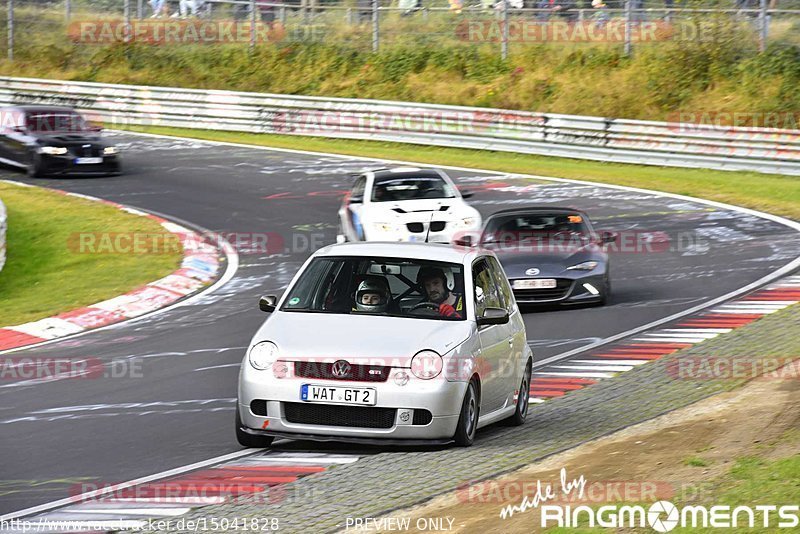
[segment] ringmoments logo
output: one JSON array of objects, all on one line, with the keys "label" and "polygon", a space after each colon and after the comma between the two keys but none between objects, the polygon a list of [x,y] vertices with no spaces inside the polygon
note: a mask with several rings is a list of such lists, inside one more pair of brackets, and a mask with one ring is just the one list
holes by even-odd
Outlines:
[{"label": "ringmoments logo", "polygon": [[800,526],[800,505],[776,505],[734,506],[724,505],[702,506],[687,505],[680,508],[668,500],[660,500],[649,505],[606,505],[595,508],[589,505],[555,504],[566,500],[570,502],[583,500],[588,482],[582,475],[574,479],[567,479],[566,469],[561,469],[559,485],[537,481],[531,494],[525,494],[518,503],[504,506],[499,513],[500,519],[506,519],[514,515],[539,508],[540,528],[612,528],[616,529],[649,528],[660,533],[670,532],[676,528],[738,528],[791,529]]}]

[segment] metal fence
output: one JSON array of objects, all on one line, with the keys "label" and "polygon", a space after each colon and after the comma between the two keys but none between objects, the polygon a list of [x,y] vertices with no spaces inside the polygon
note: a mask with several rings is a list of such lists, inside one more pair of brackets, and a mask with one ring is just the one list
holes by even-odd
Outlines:
[{"label": "metal fence", "polygon": [[628,54],[637,46],[651,46],[667,40],[702,40],[711,20],[727,23],[731,32],[740,31],[752,37],[762,49],[773,39],[800,43],[800,0],[393,0],[299,0],[282,2],[269,0],[6,0],[7,7],[0,16],[0,29],[6,36],[7,58],[13,59],[15,51],[36,40],[43,43],[67,40],[77,46],[126,41],[156,42],[180,45],[234,43],[254,47],[264,43],[285,42],[337,42],[376,51],[384,47],[430,43],[490,47],[504,57],[527,44],[547,42],[574,45],[596,45],[601,43],[623,46]]},{"label": "metal fence", "polygon": [[5,264],[6,258],[6,238],[7,216],[5,207],[1,199],[0,202],[0,270],[1,272]]},{"label": "metal fence", "polygon": [[187,89],[0,77],[0,105],[20,103],[42,103],[74,106],[111,129],[138,125],[373,140],[489,150],[641,164],[751,171],[800,175],[800,130],[716,127],[703,124],[655,122],[401,102],[282,95],[209,90]]}]

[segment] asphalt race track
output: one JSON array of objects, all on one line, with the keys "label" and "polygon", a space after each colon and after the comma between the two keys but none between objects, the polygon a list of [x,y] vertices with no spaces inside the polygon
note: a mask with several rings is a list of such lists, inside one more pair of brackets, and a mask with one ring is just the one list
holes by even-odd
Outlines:
[{"label": "asphalt race track", "polygon": [[[280,292],[315,246],[332,243],[336,233],[336,212],[353,173],[381,165],[367,161],[126,135],[116,137],[124,155],[124,175],[111,178],[30,179],[6,168],[1,177],[88,194],[140,208],[224,234],[268,235],[268,251],[239,249],[239,269],[229,283],[203,299],[150,318],[20,352],[14,356],[97,357],[121,370],[124,377],[32,383],[0,382],[0,515],[66,497],[82,482],[116,483],[240,450],[233,432],[237,371],[249,339],[266,316],[257,309],[258,296]],[[651,237],[657,244],[652,252],[634,250],[612,254],[612,297],[607,307],[526,312],[528,338],[537,359],[549,358],[709,301],[768,275],[797,256],[800,243],[791,228],[751,215],[672,198],[595,186],[450,170],[460,186],[478,191],[471,201],[484,215],[505,207],[521,205],[568,205],[588,211],[598,228]],[[283,441],[277,448],[312,451],[353,450],[348,446]],[[375,447],[366,453],[381,454]]]}]

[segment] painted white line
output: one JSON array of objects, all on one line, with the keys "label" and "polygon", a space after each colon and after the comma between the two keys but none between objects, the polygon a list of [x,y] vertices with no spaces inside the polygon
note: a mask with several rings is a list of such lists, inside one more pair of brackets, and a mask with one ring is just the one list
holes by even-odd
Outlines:
[{"label": "painted white line", "polygon": [[178,497],[165,496],[163,497],[146,497],[114,498],[105,500],[104,502],[110,502],[119,504],[130,503],[135,505],[148,503],[164,505],[172,504],[177,505],[203,506],[223,503],[230,499],[226,496],[208,496],[202,497],[198,496],[186,497]]},{"label": "painted white line", "polygon": [[633,369],[633,366],[624,366],[620,365],[616,366],[604,365],[571,365],[553,365],[552,368],[561,369],[584,370],[590,371],[613,372],[624,372]]},{"label": "painted white line", "polygon": [[777,300],[779,301],[771,300],[741,300],[736,302],[740,304],[754,305],[775,306],[786,307],[797,303],[799,301],[793,301]]},{"label": "painted white line", "polygon": [[630,365],[635,366],[644,364],[648,363],[653,360],[618,359],[606,359],[604,360],[598,359],[594,360],[570,360],[570,362],[579,363],[593,364],[612,365]]},{"label": "painted white line", "polygon": [[691,338],[667,338],[645,337],[638,338],[634,338],[633,341],[636,341],[652,343],[681,343],[696,344],[705,341],[705,339]]},{"label": "painted white line", "polygon": [[764,315],[774,313],[780,310],[768,309],[744,309],[736,308],[732,309],[724,308],[719,308],[711,310],[712,313],[735,314],[745,314]]},{"label": "painted white line", "polygon": [[530,397],[529,400],[529,402],[538,404],[546,402],[545,399],[534,397]]},{"label": "painted white line", "polygon": [[87,508],[69,507],[62,510],[66,513],[95,514],[102,516],[113,515],[123,515],[152,516],[163,516],[168,517],[182,515],[192,510],[192,507],[172,508],[154,507],[150,508],[146,507],[132,508]]},{"label": "painted white line", "polygon": [[696,329],[688,328],[680,328],[678,329],[664,329],[660,331],[665,332],[688,333],[702,333],[711,332],[720,334],[724,333],[728,333],[732,331],[732,328],[694,328]]},{"label": "painted white line", "polygon": [[139,478],[87,492],[74,496],[57,500],[6,514],[0,517],[0,521],[7,521],[64,506],[79,503],[88,499],[92,499],[141,484],[185,473],[194,470],[233,460],[239,458],[259,453],[258,449],[245,449],[180,467]]},{"label": "painted white line", "polygon": [[700,340],[711,339],[720,335],[719,333],[710,332],[708,333],[693,333],[689,332],[683,333],[666,333],[662,330],[658,330],[652,333],[648,333],[643,337],[654,337],[666,339],[677,338],[690,338]]},{"label": "painted white line", "polygon": [[254,465],[265,465],[278,464],[282,465],[301,464],[323,465],[330,464],[347,464],[357,462],[360,457],[356,456],[338,456],[334,455],[310,456],[288,454],[274,457],[270,456],[261,458],[249,458],[246,462],[242,462],[230,465],[220,466],[219,467],[231,467]]},{"label": "painted white line", "polygon": [[219,369],[223,368],[238,367],[236,368],[241,367],[241,362],[237,362],[239,363],[224,364],[213,366],[198,368],[193,370],[192,372]]},{"label": "painted white line", "polygon": [[[537,372],[533,375],[540,376],[557,376],[564,377],[587,378],[611,378],[615,375],[611,373],[589,372],[583,372],[579,373],[569,372],[546,372]],[[541,387],[546,387],[546,384]]]}]

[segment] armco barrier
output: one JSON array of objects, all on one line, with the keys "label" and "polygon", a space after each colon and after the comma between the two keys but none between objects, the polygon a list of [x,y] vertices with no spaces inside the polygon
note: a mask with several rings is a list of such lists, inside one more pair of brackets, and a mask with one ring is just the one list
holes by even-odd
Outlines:
[{"label": "armco barrier", "polygon": [[1,272],[5,264],[6,256],[6,239],[7,219],[7,215],[5,207],[1,199],[0,201],[0,270]]},{"label": "armco barrier", "polygon": [[124,85],[23,78],[0,77],[0,104],[44,103],[70,105],[90,114],[108,128],[123,128],[130,125],[147,125],[216,130],[375,140],[502,151],[628,163],[761,172],[800,175],[800,131],[759,128],[736,128],[565,115],[495,109],[398,102]]}]

